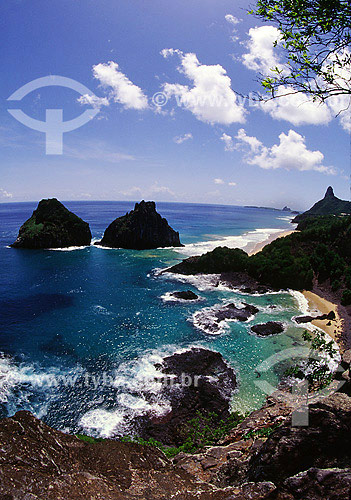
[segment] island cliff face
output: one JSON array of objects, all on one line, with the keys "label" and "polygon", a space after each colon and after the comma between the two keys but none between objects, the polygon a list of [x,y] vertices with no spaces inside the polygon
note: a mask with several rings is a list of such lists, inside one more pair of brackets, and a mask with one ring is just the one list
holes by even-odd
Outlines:
[{"label": "island cliff face", "polygon": [[351,214],[351,202],[342,200],[336,197],[334,194],[333,188],[329,186],[323,199],[314,204],[312,208],[305,212],[296,216],[292,222],[295,223],[299,223],[311,217],[330,215]]},{"label": "island cliff face", "polygon": [[11,246],[15,248],[40,249],[90,245],[92,236],[88,223],[84,222],[80,217],[71,212],[60,202],[54,198],[52,199],[44,199],[40,201],[37,208],[29,219],[21,226],[17,239]]},{"label": "island cliff face", "polygon": [[162,247],[179,247],[183,246],[180,242],[179,233],[173,230],[169,225],[166,219],[162,217],[156,210],[155,202],[150,201],[148,202],[143,201],[135,204],[135,209],[121,217],[114,220],[107,228],[101,241],[95,244],[113,248],[120,248],[140,250],[157,248]]}]

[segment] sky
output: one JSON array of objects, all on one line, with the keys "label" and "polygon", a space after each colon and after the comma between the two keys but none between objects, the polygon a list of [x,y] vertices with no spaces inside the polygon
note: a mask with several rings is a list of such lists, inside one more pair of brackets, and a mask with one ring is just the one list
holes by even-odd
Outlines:
[{"label": "sky", "polygon": [[[252,3],[241,0],[30,0],[8,0],[0,6],[0,58],[2,73],[0,84],[0,202],[35,201],[53,196],[61,200],[150,200],[176,202],[271,206],[304,210],[323,196],[328,186],[333,185],[336,196],[350,200],[350,140],[351,118],[349,110],[336,116],[345,103],[335,102],[322,106],[302,96],[278,99],[262,105],[244,97],[263,90],[258,81],[260,74],[267,75],[274,66],[287,70],[281,47],[272,48],[279,36],[275,27],[261,22],[246,12]],[[63,109],[63,121],[69,121],[88,111],[93,118],[83,125],[63,134],[62,154],[46,154],[46,141],[60,142],[58,138],[48,139],[47,123],[42,124],[44,131],[35,130],[19,122],[8,110],[20,109],[28,116],[42,122],[48,121],[47,110]],[[66,77],[86,87],[86,92],[55,85],[38,88],[16,101],[7,99],[25,84],[50,75]]]}]

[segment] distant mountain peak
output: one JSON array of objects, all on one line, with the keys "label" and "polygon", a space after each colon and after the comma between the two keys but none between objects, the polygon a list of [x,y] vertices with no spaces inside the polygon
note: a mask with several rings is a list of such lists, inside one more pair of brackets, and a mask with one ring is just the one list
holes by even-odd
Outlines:
[{"label": "distant mountain peak", "polygon": [[327,190],[323,199],[314,204],[312,208],[305,212],[296,216],[292,223],[298,223],[307,218],[312,217],[328,215],[339,215],[346,214],[351,215],[351,202],[340,199],[334,195],[333,187],[329,186]]},{"label": "distant mountain peak", "polygon": [[327,189],[326,193],[324,198],[333,197],[335,197],[333,189],[330,185]]}]

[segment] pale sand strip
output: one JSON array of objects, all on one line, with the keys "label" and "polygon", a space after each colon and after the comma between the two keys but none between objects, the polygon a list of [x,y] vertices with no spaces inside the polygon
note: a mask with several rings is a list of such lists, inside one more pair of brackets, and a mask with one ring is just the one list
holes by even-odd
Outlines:
[{"label": "pale sand strip", "polygon": [[324,331],[338,343],[340,343],[340,338],[343,331],[343,321],[338,312],[338,306],[314,293],[309,291],[303,291],[302,293],[308,301],[311,315],[317,314],[315,315],[327,314],[331,311],[334,311],[336,319],[332,321],[326,320],[313,320],[312,323],[315,326],[320,328]]},{"label": "pale sand strip", "polygon": [[257,243],[253,249],[253,250],[249,252],[250,256],[255,254],[259,252],[267,245],[279,238],[285,237],[293,233],[295,231],[293,230],[287,230],[280,232],[271,234],[268,239],[262,242]]}]

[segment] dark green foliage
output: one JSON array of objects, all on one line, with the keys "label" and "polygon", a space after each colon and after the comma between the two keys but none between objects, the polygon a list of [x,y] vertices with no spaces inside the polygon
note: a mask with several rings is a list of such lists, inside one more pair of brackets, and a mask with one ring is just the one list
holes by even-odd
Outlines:
[{"label": "dark green foliage", "polygon": [[82,441],[88,444],[94,444],[106,441],[108,440],[101,438],[93,438],[93,437],[81,434],[77,434],[76,437]]},{"label": "dark green foliage", "polygon": [[343,293],[341,301],[341,304],[345,306],[351,305],[351,289],[346,289]]},{"label": "dark green foliage", "polygon": [[218,247],[211,252],[204,254],[197,258],[193,268],[195,272],[202,272],[201,270],[205,268],[207,273],[218,273],[230,271],[239,271],[246,268],[248,263],[248,257],[247,253],[239,249],[229,249],[226,247]]},{"label": "dark green foliage", "polygon": [[277,27],[281,34],[281,41],[276,40],[272,47],[279,44],[285,56],[284,72],[282,66],[271,69],[270,75],[262,80],[263,87],[275,98],[277,89],[284,84],[290,93],[300,92],[309,96],[315,100],[324,101],[330,97],[337,95],[350,95],[349,77],[342,70],[350,64],[350,54],[348,49],[351,39],[351,6],[349,0],[257,0],[257,4],[251,12],[264,21]]},{"label": "dark green foliage", "polygon": [[245,417],[236,413],[231,413],[228,419],[218,421],[218,415],[214,413],[208,413],[205,415],[198,411],[197,416],[184,425],[182,432],[183,442],[179,447],[168,447],[152,438],[148,440],[138,438],[124,437],[121,441],[128,442],[135,442],[144,445],[152,446],[160,449],[165,453],[167,457],[171,458],[181,452],[190,453],[194,453],[198,452],[206,446],[210,446],[216,444],[221,438],[225,436],[242,421]]},{"label": "dark green foliage", "polygon": [[307,380],[311,390],[319,390],[324,388],[330,384],[333,374],[330,370],[327,357],[334,358],[337,353],[334,342],[331,340],[327,340],[325,332],[315,331],[312,333],[306,330],[303,335],[304,340],[310,343],[311,348],[309,358],[300,362],[296,365],[286,370],[285,375],[293,377],[302,380]]}]

